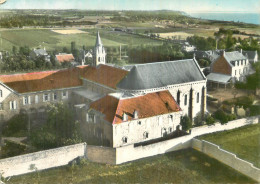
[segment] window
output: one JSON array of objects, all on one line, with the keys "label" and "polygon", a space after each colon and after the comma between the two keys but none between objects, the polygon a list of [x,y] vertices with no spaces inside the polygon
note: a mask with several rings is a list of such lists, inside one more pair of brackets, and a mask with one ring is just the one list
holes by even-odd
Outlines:
[{"label": "window", "polygon": [[62,91],[62,97],[63,99],[68,98],[68,91]]},{"label": "window", "polygon": [[144,132],[143,137],[145,139],[147,139],[149,137],[149,133],[148,132]]},{"label": "window", "polygon": [[23,97],[23,105],[27,105],[30,104],[30,96],[27,96]]},{"label": "window", "polygon": [[187,103],[187,95],[185,95],[184,100],[184,104],[186,107]]},{"label": "window", "polygon": [[241,65],[243,65],[243,59],[241,62]]},{"label": "window", "polygon": [[3,92],[4,91],[0,90],[0,97],[3,97]]},{"label": "window", "polygon": [[49,101],[49,94],[44,94],[43,97],[43,101],[45,102]]},{"label": "window", "polygon": [[141,121],[138,121],[138,125],[141,125],[142,124]]},{"label": "window", "polygon": [[179,106],[180,104],[180,91],[178,89],[177,96],[177,102]]},{"label": "window", "polygon": [[57,100],[57,93],[55,91],[53,94],[53,100]]},{"label": "window", "polygon": [[237,61],[238,65],[239,67],[239,61]]},{"label": "window", "polygon": [[95,115],[91,113],[88,113],[87,116],[87,121],[90,122],[95,123]]},{"label": "window", "polygon": [[197,93],[197,103],[199,103],[199,93]]},{"label": "window", "polygon": [[169,127],[169,133],[173,132],[172,131],[172,127]]},{"label": "window", "polygon": [[15,110],[17,107],[16,101],[11,101],[9,102],[10,106],[10,110]]},{"label": "window", "polygon": [[35,95],[35,103],[38,103],[39,102],[39,98],[38,95]]},{"label": "window", "polygon": [[236,69],[235,71],[235,76],[236,74]]},{"label": "window", "polygon": [[0,110],[3,110],[3,103],[0,103]]},{"label": "window", "polygon": [[123,137],[122,140],[122,141],[124,144],[127,143],[127,137]]}]

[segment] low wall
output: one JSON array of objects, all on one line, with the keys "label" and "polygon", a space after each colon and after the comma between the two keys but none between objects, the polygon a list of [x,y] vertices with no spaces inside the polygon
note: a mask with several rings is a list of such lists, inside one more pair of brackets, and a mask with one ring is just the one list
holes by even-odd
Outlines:
[{"label": "low wall", "polygon": [[150,145],[134,147],[134,145],[130,145],[116,148],[116,164],[119,164],[139,159],[165,153],[167,152],[176,151],[182,149],[188,148],[192,145],[190,143],[191,137],[192,136],[188,135],[186,136],[164,141],[158,143],[150,144]]},{"label": "low wall", "polygon": [[139,159],[169,152],[187,148],[191,146],[190,142],[194,137],[210,133],[221,131],[228,130],[240,127],[251,124],[255,124],[258,123],[258,116],[254,117],[246,118],[231,121],[224,125],[217,123],[211,126],[204,126],[193,128],[192,127],[191,133],[192,134],[173,139],[156,143],[149,145],[144,146],[134,147],[134,145],[130,145],[116,148],[116,164],[119,164]]},{"label": "low wall", "polygon": [[260,182],[260,169],[255,167],[254,167],[252,163],[246,161],[239,158],[234,154],[225,150],[222,149],[218,146],[214,144],[203,140],[204,141],[196,140],[198,139],[193,139],[191,142],[191,147],[206,154],[211,157],[212,157],[225,164],[233,168],[243,174],[257,181],[258,182]]},{"label": "low wall", "polygon": [[93,161],[91,162],[104,163],[115,165],[116,163],[116,149],[114,148],[104,147],[98,146],[94,146],[88,145],[87,148],[87,156],[88,160]]},{"label": "low wall", "polygon": [[33,172],[37,169],[38,170],[42,170],[50,168],[62,166],[66,165],[71,161],[78,157],[86,156],[86,143],[83,143],[79,144],[53,149],[33,153],[19,156],[9,158],[0,160],[0,173],[4,177],[19,175],[28,173]]}]

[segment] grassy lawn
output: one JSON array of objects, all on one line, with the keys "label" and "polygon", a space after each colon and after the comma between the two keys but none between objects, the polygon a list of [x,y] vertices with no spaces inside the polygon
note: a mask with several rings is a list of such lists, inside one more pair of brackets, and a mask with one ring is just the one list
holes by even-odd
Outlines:
[{"label": "grassy lawn", "polygon": [[236,129],[228,131],[211,134],[206,135],[199,137],[199,139],[208,141],[214,143],[218,145],[222,148],[236,154],[239,158],[246,160],[253,163],[256,167],[260,168],[260,124],[255,124],[257,125],[250,125]]},{"label": "grassy lawn", "polygon": [[188,149],[148,158],[116,166],[99,164],[88,162],[79,165],[63,167],[40,172],[12,178],[7,183],[18,184],[41,183],[71,183],[75,184],[92,183],[176,183],[180,184],[195,183],[193,184],[202,183],[208,184],[219,183],[255,183],[253,181],[230,168],[211,158],[201,153],[191,149]]},{"label": "grassy lawn", "polygon": [[[63,35],[52,31],[48,29],[27,29],[25,30],[6,30],[0,31],[1,36],[2,40],[2,45],[0,41],[0,49],[11,51],[14,44],[16,47],[23,46],[29,46],[30,48],[39,47],[39,46],[44,47],[48,50],[52,50],[56,49],[60,50],[64,47],[71,48],[71,42],[75,40],[77,48],[81,48],[84,44],[87,47],[92,48],[96,41],[96,32],[95,28],[88,33],[84,34],[77,34]],[[104,30],[101,30],[100,32],[103,44],[107,47],[118,47],[121,45],[131,45],[135,46],[143,44],[144,45],[161,45],[162,43],[161,41],[153,40],[151,39],[129,34]]]}]

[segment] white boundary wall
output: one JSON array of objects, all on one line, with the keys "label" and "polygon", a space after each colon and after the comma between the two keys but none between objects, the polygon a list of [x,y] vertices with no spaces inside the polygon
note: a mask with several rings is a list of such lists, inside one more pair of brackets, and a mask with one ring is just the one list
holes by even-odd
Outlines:
[{"label": "white boundary wall", "polygon": [[86,156],[86,143],[82,143],[80,144],[79,144],[52,149],[33,153],[14,157],[9,158],[0,160],[0,173],[4,178],[11,176],[19,175],[28,173],[33,172],[37,169],[38,170],[42,170],[57,167],[66,165],[71,161],[78,157],[81,157]]},{"label": "white boundary wall", "polygon": [[227,124],[223,125],[219,124],[221,123],[216,123],[215,125],[209,126],[204,126],[193,128],[192,127],[191,133],[192,134],[173,139],[160,142],[144,146],[140,146],[136,147],[135,148],[133,144],[116,148],[116,164],[119,164],[139,159],[169,152],[187,148],[192,146],[190,142],[194,137],[206,134],[220,131],[229,130],[247,125],[252,124],[257,124],[258,122],[258,116],[254,117],[246,118],[244,118],[228,122]]},{"label": "white boundary wall", "polygon": [[252,163],[246,161],[239,158],[234,154],[225,150],[221,149],[219,146],[209,142],[202,140],[202,141],[195,139],[194,139],[190,142],[192,142],[192,148],[193,148],[204,153],[209,156],[214,158],[223,163],[229,166],[243,174],[257,181],[258,182],[260,182],[260,169],[255,167]]}]

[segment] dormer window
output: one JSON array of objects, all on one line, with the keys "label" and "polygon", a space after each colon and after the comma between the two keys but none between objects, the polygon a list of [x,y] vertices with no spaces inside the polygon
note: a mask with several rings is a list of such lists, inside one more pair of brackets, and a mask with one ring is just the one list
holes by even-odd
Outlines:
[{"label": "dormer window", "polygon": [[134,110],[133,115],[133,119],[138,119],[138,111],[136,110]]},{"label": "dormer window", "polygon": [[124,112],[122,116],[123,121],[127,121],[128,119],[128,117],[126,113]]},{"label": "dormer window", "polygon": [[147,139],[149,137],[149,133],[148,132],[144,132],[143,137],[145,139]]},{"label": "dormer window", "polygon": [[237,65],[239,66],[239,61],[237,61]]}]

